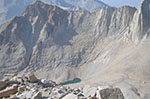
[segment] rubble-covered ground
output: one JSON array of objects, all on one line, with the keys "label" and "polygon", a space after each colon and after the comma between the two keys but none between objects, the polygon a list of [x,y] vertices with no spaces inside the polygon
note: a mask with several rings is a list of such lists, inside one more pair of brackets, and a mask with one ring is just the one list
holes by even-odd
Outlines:
[{"label": "rubble-covered ground", "polygon": [[84,87],[75,88],[71,88],[67,86],[63,86],[53,81],[48,81],[43,79],[39,79],[33,74],[28,74],[20,77],[20,76],[12,74],[7,74],[0,82],[0,99],[124,99],[124,98],[123,94],[119,88],[115,88],[108,86],[102,86],[94,87],[89,85],[85,85]]}]

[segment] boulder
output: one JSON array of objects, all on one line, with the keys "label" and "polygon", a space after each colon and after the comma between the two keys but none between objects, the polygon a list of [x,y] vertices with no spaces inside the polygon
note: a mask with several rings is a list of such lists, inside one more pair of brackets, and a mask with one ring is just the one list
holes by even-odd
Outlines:
[{"label": "boulder", "polygon": [[26,91],[26,87],[24,86],[20,86],[18,89],[18,93],[21,94],[25,91]]},{"label": "boulder", "polygon": [[29,91],[24,91],[23,93],[17,96],[17,98],[22,99],[42,99],[42,95],[41,92],[37,92]]},{"label": "boulder", "polygon": [[79,99],[86,99],[84,95],[82,94],[84,93],[78,93],[77,95]]},{"label": "boulder", "polygon": [[34,74],[28,74],[26,77],[27,79],[30,83],[34,83],[38,82],[38,80]]},{"label": "boulder", "polygon": [[17,98],[22,99],[30,99],[33,95],[34,93],[31,91],[26,91],[21,94],[17,96]]},{"label": "boulder", "polygon": [[79,89],[74,89],[73,92],[76,96],[78,94],[82,91]]},{"label": "boulder", "polygon": [[100,93],[101,99],[124,99],[124,98],[123,94],[119,88],[107,88],[100,91]]},{"label": "boulder", "polygon": [[8,98],[11,99],[19,99],[15,96],[17,95],[12,95]]},{"label": "boulder", "polygon": [[7,88],[1,91],[0,92],[0,98],[5,97],[11,97],[9,96],[13,95],[17,93],[18,86],[17,85],[13,85],[13,86]]},{"label": "boulder", "polygon": [[94,97],[96,94],[97,88],[96,87],[92,87],[88,85],[86,85],[83,89],[83,93],[85,97]]},{"label": "boulder", "polygon": [[78,96],[72,93],[69,94],[62,98],[63,99],[78,99]]},{"label": "boulder", "polygon": [[12,86],[10,85],[19,84],[19,82],[18,81],[8,80],[10,81],[6,81],[7,85]]},{"label": "boulder", "polygon": [[25,83],[24,82],[22,78],[17,78],[19,79],[15,80],[21,84]]},{"label": "boulder", "polygon": [[113,88],[110,86],[98,86],[97,89],[100,90],[101,90],[109,88]]},{"label": "boulder", "polygon": [[16,76],[12,78],[11,81],[17,81],[19,83],[23,83],[23,78],[21,77]]},{"label": "boulder", "polygon": [[101,99],[100,91],[98,89],[96,92],[96,97],[99,99]]},{"label": "boulder", "polygon": [[42,95],[41,92],[37,92],[37,93],[33,95],[31,99],[42,99]]},{"label": "boulder", "polygon": [[47,81],[44,79],[42,79],[41,82],[44,88],[45,87],[54,87],[58,85],[53,81]]},{"label": "boulder", "polygon": [[5,74],[3,80],[3,81],[7,81],[11,79],[17,75],[15,74]]},{"label": "boulder", "polygon": [[41,83],[44,88],[50,87],[53,87],[53,85],[49,82],[45,80],[44,81],[42,78]]},{"label": "boulder", "polygon": [[51,91],[53,91],[51,95],[55,95],[57,98],[61,98],[65,96],[65,95],[69,93],[63,88],[58,88],[60,89],[55,88]]},{"label": "boulder", "polygon": [[7,85],[8,84],[4,81],[0,81],[0,90],[4,89]]}]

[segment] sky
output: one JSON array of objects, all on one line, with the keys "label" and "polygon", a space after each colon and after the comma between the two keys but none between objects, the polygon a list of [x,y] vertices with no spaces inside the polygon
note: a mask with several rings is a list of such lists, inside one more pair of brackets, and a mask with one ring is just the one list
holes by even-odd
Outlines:
[{"label": "sky", "polygon": [[107,4],[114,7],[119,7],[124,5],[128,5],[134,7],[138,7],[140,3],[142,0],[100,0]]}]

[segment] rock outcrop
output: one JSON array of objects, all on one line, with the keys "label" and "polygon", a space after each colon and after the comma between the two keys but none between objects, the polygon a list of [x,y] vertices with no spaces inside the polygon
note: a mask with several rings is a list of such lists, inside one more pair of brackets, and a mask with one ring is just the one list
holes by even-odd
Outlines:
[{"label": "rock outcrop", "polygon": [[26,76],[25,77],[27,80],[28,81],[32,83],[34,83],[38,82],[38,80],[35,76],[34,74],[29,74]]},{"label": "rock outcrop", "polygon": [[0,81],[0,90],[4,89],[6,87],[7,83],[4,81]]},{"label": "rock outcrop", "polygon": [[0,92],[0,98],[6,97],[10,97],[11,95],[16,94],[18,90],[17,91],[18,87],[17,85],[13,85],[13,86],[7,88],[1,91]]},{"label": "rock outcrop", "polygon": [[133,39],[137,41],[135,42],[140,41],[142,40],[140,39],[144,39],[148,37],[149,37],[150,29],[150,22],[147,20],[150,20],[149,14],[150,16],[150,11],[149,7],[150,5],[150,1],[148,0],[142,0],[142,2],[139,7],[137,11],[135,12],[132,25],[131,28],[133,29],[131,29],[134,35],[133,34]]},{"label": "rock outcrop", "polygon": [[[0,98],[17,99],[41,99],[45,98],[49,99],[88,99],[86,98],[93,99],[124,99],[123,96],[123,94],[119,88],[106,88],[105,90],[104,86],[93,87],[88,85],[84,86],[84,88],[71,88],[68,86],[63,86],[56,84],[52,86],[45,86],[45,83],[41,83],[43,82],[43,79],[39,79],[39,81],[34,83],[23,80],[25,81],[23,82],[11,85],[7,85],[6,88],[0,91]],[[46,82],[52,85],[55,82],[44,80],[44,82]],[[21,77],[22,79],[26,79],[23,77],[29,76],[27,75],[32,75],[34,74],[29,74]],[[16,78],[18,78],[18,76],[13,77]],[[100,87],[102,88],[104,89],[100,89]],[[87,92],[91,92],[87,94]],[[17,79],[16,80],[17,82]],[[88,86],[90,87],[87,87]]]},{"label": "rock outcrop", "polygon": [[73,94],[69,94],[64,97],[61,99],[78,99],[77,95]]},{"label": "rock outcrop", "polygon": [[124,98],[123,94],[119,88],[113,88],[115,89],[111,88],[113,89],[109,88],[108,89],[104,89],[100,91],[101,99],[124,99]]},{"label": "rock outcrop", "polygon": [[37,92],[34,96],[30,97],[33,99],[42,99],[42,96],[41,92]]}]

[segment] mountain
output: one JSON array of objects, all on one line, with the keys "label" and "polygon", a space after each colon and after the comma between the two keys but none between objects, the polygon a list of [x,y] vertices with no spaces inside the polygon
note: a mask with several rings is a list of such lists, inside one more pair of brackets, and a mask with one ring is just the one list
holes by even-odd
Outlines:
[{"label": "mountain", "polygon": [[[106,6],[109,6],[107,5],[102,2],[98,0],[41,0],[44,2],[48,4],[56,5],[64,9],[77,10],[86,10],[91,11],[100,9]],[[15,16],[19,15],[23,12],[27,5],[29,5],[35,2],[37,0],[0,0],[0,24],[4,23],[7,20]]]},{"label": "mountain", "polygon": [[45,3],[56,5],[60,7],[63,7],[74,10],[77,9],[86,10],[91,11],[100,9],[104,7],[108,6],[108,5],[99,0],[44,0],[44,2],[47,2]]},{"label": "mountain", "polygon": [[84,11],[74,11],[64,10],[56,6],[46,4],[40,1],[37,1],[33,4],[28,6],[22,14],[11,19],[5,23],[0,26],[0,74],[2,79],[4,74],[9,73],[17,73],[21,75],[25,74],[29,72],[34,72],[38,77],[58,81],[56,82],[61,82],[76,78],[80,78],[82,82],[77,85],[82,86],[87,84],[95,86],[100,85],[109,85],[119,87],[122,91],[124,93],[125,99],[149,99],[150,95],[150,84],[149,86],[150,78],[150,69],[149,65],[150,55],[148,54],[150,49],[149,35],[150,31],[150,24],[149,20],[150,12],[149,5],[150,7],[150,0],[143,0],[141,4],[138,9],[132,7],[126,6],[119,8],[106,7],[94,12]]}]

